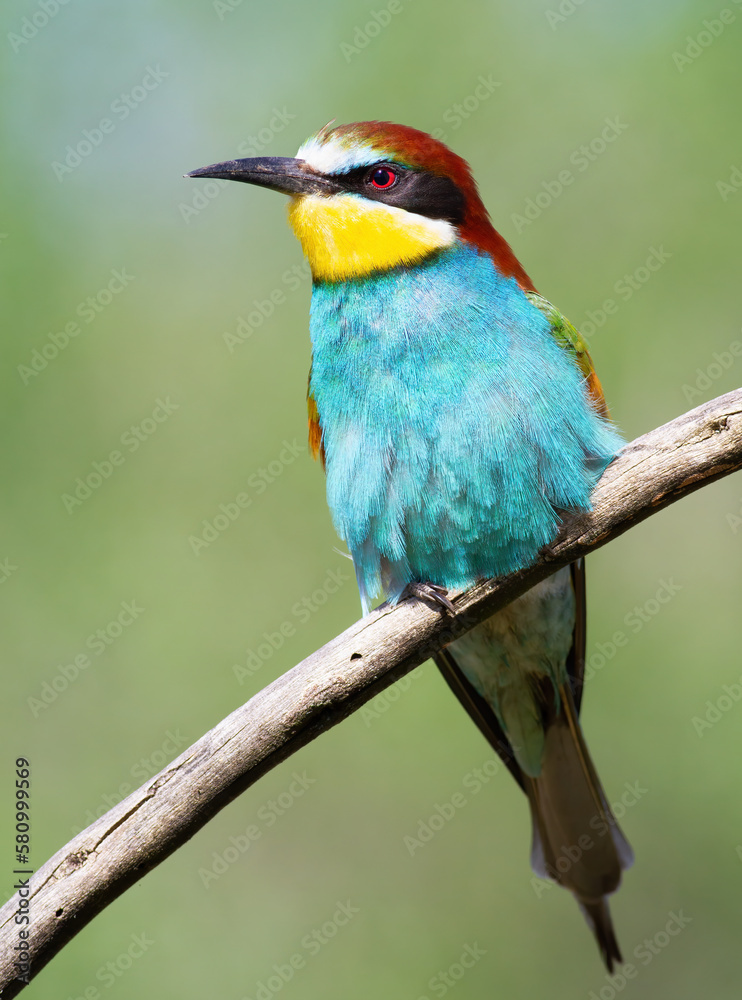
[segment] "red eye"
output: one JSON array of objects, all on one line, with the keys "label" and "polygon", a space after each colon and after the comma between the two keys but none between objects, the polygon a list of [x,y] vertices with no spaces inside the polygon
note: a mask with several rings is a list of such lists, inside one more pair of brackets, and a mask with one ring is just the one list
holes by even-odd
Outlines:
[{"label": "red eye", "polygon": [[391,169],[384,167],[377,167],[371,172],[370,181],[373,186],[378,189],[387,189],[393,185],[397,178],[396,173]]}]

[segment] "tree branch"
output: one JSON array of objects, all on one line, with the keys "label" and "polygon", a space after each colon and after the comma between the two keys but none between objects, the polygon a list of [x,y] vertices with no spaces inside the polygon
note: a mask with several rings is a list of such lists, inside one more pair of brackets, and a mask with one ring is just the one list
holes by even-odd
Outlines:
[{"label": "tree branch", "polygon": [[[377,609],[265,688],[215,727],[155,777],[74,838],[31,877],[30,956],[33,976],[95,915],[190,838],[220,810],[272,768],[344,718],[430,656],[560,567],[603,545],[665,506],[742,467],[742,388],[715,399],[629,443],[607,469],[593,493],[593,511],[567,520],[554,543],[544,551],[536,565],[501,579],[483,583],[455,597],[455,618],[414,599]],[[19,905],[17,894],[0,909],[0,997],[13,998],[26,984],[15,977],[19,926],[13,921]]]}]

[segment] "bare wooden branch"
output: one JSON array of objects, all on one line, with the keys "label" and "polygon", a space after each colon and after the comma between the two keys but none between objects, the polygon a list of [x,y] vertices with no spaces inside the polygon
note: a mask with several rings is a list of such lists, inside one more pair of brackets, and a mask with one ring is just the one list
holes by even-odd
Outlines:
[{"label": "bare wooden branch", "polygon": [[[570,519],[536,565],[505,578],[485,582],[455,597],[455,618],[414,599],[376,610],[268,686],[215,727],[155,777],[65,845],[31,877],[31,967],[33,976],[96,914],[191,837],[221,809],[273,767],[344,718],[453,639],[461,635],[563,565],[599,547],[672,502],[742,467],[742,388],[715,399],[626,445],[593,492],[593,512]],[[17,893],[0,911],[0,997],[15,997],[26,983],[16,978],[18,927],[14,920],[20,902]]]}]

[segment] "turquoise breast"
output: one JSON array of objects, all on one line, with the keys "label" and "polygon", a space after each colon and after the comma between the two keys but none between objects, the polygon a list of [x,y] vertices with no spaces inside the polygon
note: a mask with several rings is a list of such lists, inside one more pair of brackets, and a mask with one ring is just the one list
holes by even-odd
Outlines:
[{"label": "turquoise breast", "polygon": [[581,374],[568,353],[553,338],[548,320],[526,297],[514,279],[503,278],[488,255],[459,244],[414,268],[402,268],[358,280],[314,285],[311,312],[313,355],[311,388],[320,416],[326,455],[328,500],[335,526],[353,556],[365,609],[376,596],[395,600],[410,580],[424,580],[454,589],[528,565],[554,534],[563,510],[586,508],[597,477],[622,443],[618,435],[591,407]]}]

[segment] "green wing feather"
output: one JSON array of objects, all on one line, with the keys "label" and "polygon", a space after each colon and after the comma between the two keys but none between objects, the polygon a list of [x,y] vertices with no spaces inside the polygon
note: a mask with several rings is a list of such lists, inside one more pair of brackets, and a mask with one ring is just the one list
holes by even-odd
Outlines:
[{"label": "green wing feather", "polygon": [[574,325],[551,303],[537,292],[527,290],[524,295],[543,313],[551,324],[551,332],[557,342],[570,353],[586,381],[588,392],[599,414],[608,420],[609,413],[600,381],[597,376],[585,341]]}]

